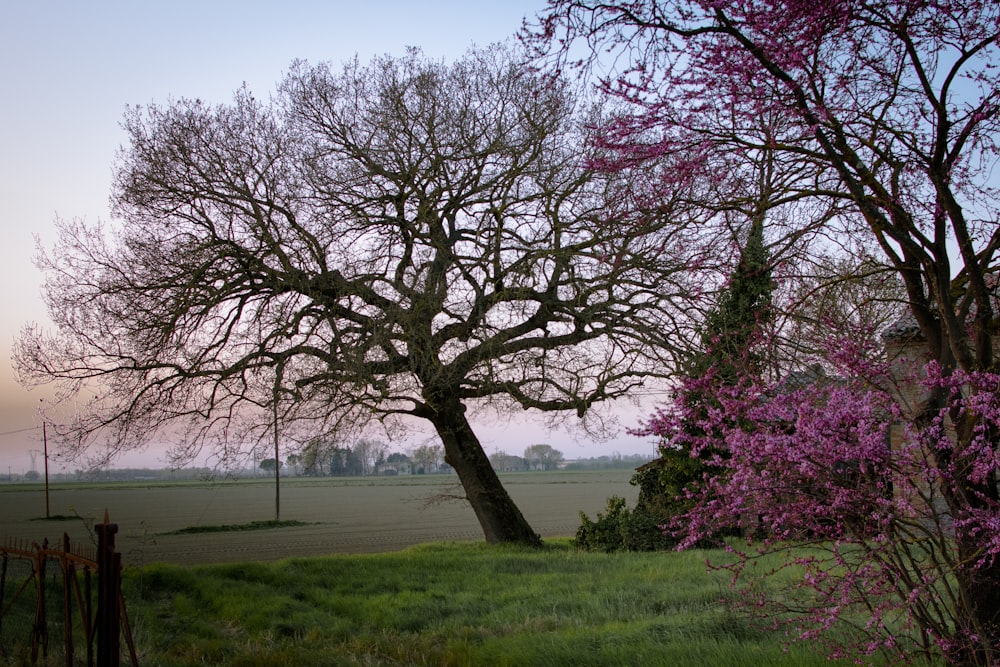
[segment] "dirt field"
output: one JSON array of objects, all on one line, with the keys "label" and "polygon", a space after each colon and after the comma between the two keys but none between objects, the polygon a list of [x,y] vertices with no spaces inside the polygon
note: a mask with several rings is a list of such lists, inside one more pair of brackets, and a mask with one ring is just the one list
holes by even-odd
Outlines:
[{"label": "dirt field", "polygon": [[[455,477],[434,475],[385,478],[301,478],[281,480],[281,519],[304,521],[311,525],[276,529],[179,535],[161,534],[186,527],[238,524],[274,519],[274,483],[265,480],[164,484],[55,485],[50,491],[51,515],[79,515],[80,520],[44,521],[44,496],[41,486],[0,486],[0,540],[16,539],[57,542],[65,531],[74,540],[91,540],[86,523],[101,519],[107,509],[112,522],[119,524],[118,545],[126,565],[159,562],[190,564],[231,561],[272,560],[293,556],[390,551],[426,541],[480,540],[483,535],[467,502],[442,498],[462,494]],[[628,483],[631,470],[588,472],[520,473],[503,475],[504,483],[532,526],[544,537],[574,535],[581,510],[592,516],[604,509],[608,497],[616,494],[634,502],[638,491]]]}]

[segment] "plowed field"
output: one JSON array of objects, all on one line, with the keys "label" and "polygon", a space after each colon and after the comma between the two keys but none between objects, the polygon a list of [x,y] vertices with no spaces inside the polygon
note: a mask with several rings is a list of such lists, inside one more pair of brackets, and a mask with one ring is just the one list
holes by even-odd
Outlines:
[{"label": "plowed field", "polygon": [[[51,515],[80,517],[76,519],[44,521],[44,494],[41,486],[0,486],[0,540],[58,541],[65,531],[73,540],[91,540],[88,524],[101,519],[106,510],[119,529],[116,542],[126,564],[169,562],[182,564],[279,559],[294,556],[392,551],[422,542],[482,540],[482,532],[468,503],[454,498],[463,494],[454,476],[431,475],[378,478],[288,478],[281,481],[281,519],[303,521],[309,525],[260,530],[171,535],[163,534],[186,527],[243,524],[274,519],[274,480],[253,480],[171,483],[118,483],[103,485],[67,484],[51,487]],[[578,526],[580,510],[593,517],[605,508],[607,497],[619,494],[634,503],[638,491],[628,483],[632,470],[584,472],[520,473],[502,475],[504,484],[528,520],[543,537],[571,536]]]}]

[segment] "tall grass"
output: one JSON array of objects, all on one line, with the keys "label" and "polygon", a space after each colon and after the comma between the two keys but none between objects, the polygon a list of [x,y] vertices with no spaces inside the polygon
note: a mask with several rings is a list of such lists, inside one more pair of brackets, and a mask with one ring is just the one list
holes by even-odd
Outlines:
[{"label": "tall grass", "polygon": [[723,600],[732,595],[724,578],[705,572],[706,552],[655,554],[606,554],[575,551],[564,539],[539,550],[491,547],[480,543],[436,543],[387,554],[292,559],[274,563],[246,563],[192,567],[158,565],[127,571],[126,590],[142,664],[161,665],[564,665],[611,665],[802,666],[835,664],[809,646],[785,646],[784,638],[758,628],[729,611]]}]

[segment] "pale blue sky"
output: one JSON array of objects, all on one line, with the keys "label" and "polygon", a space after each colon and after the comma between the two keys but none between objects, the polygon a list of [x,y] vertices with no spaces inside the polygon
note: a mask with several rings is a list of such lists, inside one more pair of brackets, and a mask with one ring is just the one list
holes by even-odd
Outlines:
[{"label": "pale blue sky", "polygon": [[[189,97],[224,103],[244,81],[259,96],[270,94],[293,59],[339,63],[358,54],[363,61],[380,54],[402,55],[406,46],[420,46],[430,57],[456,58],[474,44],[482,46],[511,37],[525,18],[544,8],[544,0],[369,2],[173,0],[169,2],[103,1],[90,3],[5,0],[0,9],[0,279],[4,285],[0,322],[0,475],[30,468],[28,450],[41,447],[36,410],[39,392],[27,393],[13,382],[9,357],[11,344],[24,322],[47,322],[39,295],[41,276],[31,261],[35,253],[34,234],[48,247],[52,245],[52,219],[82,217],[92,222],[109,217],[107,202],[113,157],[124,138],[118,125],[126,106]],[[652,445],[626,435],[614,445],[579,442],[542,431],[531,442],[551,442],[571,457],[597,455],[616,448],[626,453],[652,451]],[[487,436],[487,449],[502,448],[517,454],[528,443],[505,446]],[[143,459],[155,464],[155,455]]]}]

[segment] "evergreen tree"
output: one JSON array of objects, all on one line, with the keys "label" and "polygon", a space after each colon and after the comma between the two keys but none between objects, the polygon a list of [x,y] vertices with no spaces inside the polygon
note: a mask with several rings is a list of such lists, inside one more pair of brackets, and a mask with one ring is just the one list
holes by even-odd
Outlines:
[{"label": "evergreen tree", "polygon": [[[771,274],[769,254],[764,242],[763,215],[753,217],[746,242],[726,288],[721,294],[716,307],[707,315],[701,334],[703,352],[691,359],[687,375],[689,379],[707,378],[709,386],[734,386],[744,377],[758,377],[762,370],[765,358],[755,347],[761,328],[769,318],[774,283]],[[660,458],[638,471],[632,482],[641,488],[636,510],[653,514],[663,521],[689,510],[690,502],[683,498],[684,491],[700,485],[706,471],[703,460],[715,452],[703,450],[700,458],[692,457],[690,448],[683,437],[660,444]],[[703,404],[710,392],[688,386],[678,398],[683,406],[697,417],[685,422],[684,429],[698,431],[698,416],[703,416],[708,406]],[[704,436],[702,432],[687,432],[688,436]]]},{"label": "evergreen tree", "polygon": [[708,314],[701,334],[704,353],[692,359],[689,377],[700,377],[709,371],[721,384],[734,385],[746,374],[757,376],[764,361],[755,349],[758,332],[769,316],[773,287],[768,253],[763,236],[763,218],[759,216],[752,221],[747,240],[742,250],[739,261],[732,274],[727,288],[721,295],[715,309]]},{"label": "evergreen tree", "polygon": [[[630,482],[639,488],[639,497],[634,512],[628,509],[623,498],[613,497],[608,500],[607,510],[593,521],[581,512],[581,524],[576,535],[576,544],[581,548],[604,551],[665,549],[673,545],[672,539],[664,535],[661,526],[691,509],[693,503],[685,498],[685,490],[701,487],[707,469],[702,458],[694,457],[685,442],[703,437],[698,425],[706,414],[705,400],[712,400],[710,391],[692,388],[700,383],[684,383],[686,387],[678,398],[692,418],[684,422],[685,433],[671,441],[661,442],[659,458],[640,467]],[[764,358],[755,348],[761,328],[769,319],[773,288],[769,254],[764,242],[763,215],[754,215],[736,266],[714,309],[708,314],[702,328],[702,352],[690,360],[686,374],[689,379],[708,379],[710,387],[737,384],[743,376],[757,377],[763,368]],[[712,452],[703,449],[702,457],[710,456]]]}]

